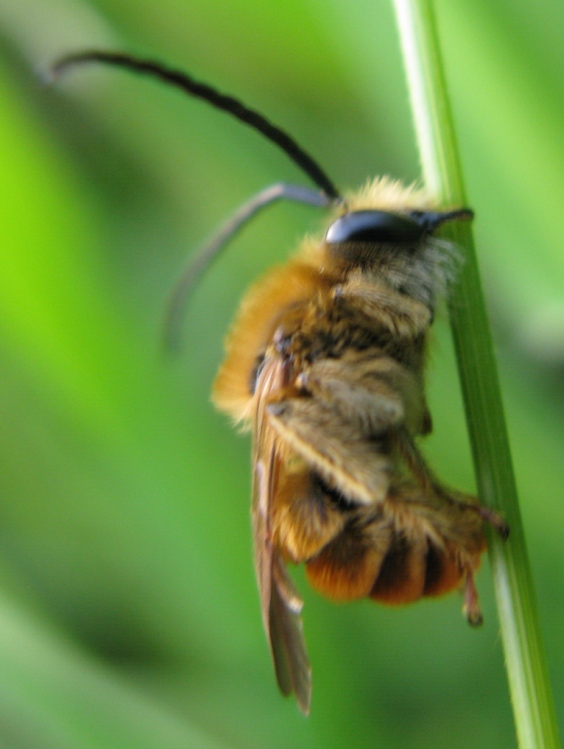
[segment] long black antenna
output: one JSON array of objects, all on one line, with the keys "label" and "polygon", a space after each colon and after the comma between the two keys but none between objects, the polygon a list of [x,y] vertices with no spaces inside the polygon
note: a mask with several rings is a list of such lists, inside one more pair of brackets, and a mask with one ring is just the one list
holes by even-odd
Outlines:
[{"label": "long black antenna", "polygon": [[152,76],[180,89],[195,97],[202,98],[213,106],[226,112],[255,129],[282,149],[322,190],[331,200],[342,200],[341,195],[330,179],[314,159],[300,147],[298,143],[285,132],[271,123],[259,113],[247,107],[235,98],[221,93],[209,85],[196,81],[185,73],[171,69],[155,61],[139,59],[126,54],[93,50],[69,54],[55,63],[51,70],[51,76],[55,78],[66,72],[69,68],[86,63],[100,63],[124,68],[136,72]]}]

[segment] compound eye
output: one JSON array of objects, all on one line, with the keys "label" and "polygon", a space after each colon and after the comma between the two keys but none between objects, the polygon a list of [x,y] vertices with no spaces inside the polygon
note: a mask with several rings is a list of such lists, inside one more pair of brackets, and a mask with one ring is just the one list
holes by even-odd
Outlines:
[{"label": "compound eye", "polygon": [[326,235],[326,242],[330,244],[353,243],[366,243],[375,245],[388,244],[397,245],[418,243],[428,231],[417,220],[408,216],[384,211],[363,210],[348,213],[335,220],[330,226]]}]

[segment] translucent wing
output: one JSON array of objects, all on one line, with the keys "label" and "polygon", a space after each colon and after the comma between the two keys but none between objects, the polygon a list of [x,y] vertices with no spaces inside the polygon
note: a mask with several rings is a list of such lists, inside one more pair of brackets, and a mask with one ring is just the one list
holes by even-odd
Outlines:
[{"label": "translucent wing", "polygon": [[265,359],[255,389],[255,408],[253,426],[253,488],[252,511],[254,546],[254,558],[259,590],[263,623],[271,651],[278,683],[283,695],[295,694],[299,707],[305,714],[309,713],[311,694],[311,670],[306,650],[301,615],[302,602],[286,570],[280,551],[273,545],[271,524],[272,514],[272,505],[275,500],[280,469],[280,438],[269,424],[265,408],[269,395],[285,386],[284,365],[280,359]]}]

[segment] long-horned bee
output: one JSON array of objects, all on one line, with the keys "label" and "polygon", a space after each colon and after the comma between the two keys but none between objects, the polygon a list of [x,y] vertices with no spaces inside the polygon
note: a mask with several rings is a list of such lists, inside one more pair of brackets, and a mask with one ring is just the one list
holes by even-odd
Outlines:
[{"label": "long-horned bee", "polygon": [[482,621],[474,577],[485,549],[484,520],[506,535],[506,523],[472,497],[444,486],[430,470],[417,445],[417,438],[431,433],[432,423],[425,397],[424,372],[429,332],[437,304],[453,279],[458,261],[455,247],[437,234],[444,222],[470,219],[473,213],[465,208],[438,210],[421,189],[407,188],[386,178],[374,179],[358,192],[344,198],[316,162],[290,136],[236,100],[163,65],[121,54],[93,51],[67,56],[53,68],[55,74],[80,63],[99,62],[120,66],[160,78],[249,124],[285,151],[320,190],[281,184],[268,188],[244,205],[191,262],[178,284],[169,315],[169,332],[174,333],[184,297],[198,276],[237,231],[263,207],[282,197],[330,209],[331,215],[325,235],[304,240],[295,257],[260,280],[245,296],[227,341],[227,355],[214,383],[213,400],[217,407],[252,432],[252,512],[255,562],[263,620],[281,692],[295,695],[302,712],[310,711],[311,671],[305,647],[301,617],[302,602],[287,572],[286,563],[304,563],[311,586],[330,598],[341,601],[366,598],[397,606],[462,588],[466,618],[474,626]]}]

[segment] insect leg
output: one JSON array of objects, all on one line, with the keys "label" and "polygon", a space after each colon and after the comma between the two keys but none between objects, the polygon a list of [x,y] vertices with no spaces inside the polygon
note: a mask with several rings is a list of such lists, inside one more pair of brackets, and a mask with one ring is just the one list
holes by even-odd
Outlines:
[{"label": "insect leg", "polygon": [[464,593],[464,603],[463,610],[469,624],[474,627],[482,626],[483,618],[479,603],[478,593],[476,587],[472,570],[468,570],[466,574]]},{"label": "insect leg", "polygon": [[504,518],[489,508],[480,505],[476,499],[468,495],[453,492],[440,483],[431,471],[423,457],[406,430],[399,430],[394,435],[394,443],[417,481],[425,492],[432,492],[448,502],[456,504],[477,514],[486,522],[490,524],[504,541],[509,537],[509,527]]},{"label": "insect leg", "polygon": [[318,397],[292,397],[270,403],[266,409],[270,424],[289,447],[311,466],[331,488],[335,489],[352,501],[368,504],[375,504],[383,500],[387,494],[390,478],[391,465],[388,448],[385,437],[370,439],[359,431],[355,423],[345,418],[330,404]]},{"label": "insect leg", "polygon": [[272,509],[272,532],[274,544],[283,551],[283,557],[297,563],[309,559],[341,532],[345,523],[345,514],[341,507],[337,506],[328,489],[310,469],[295,458],[289,462],[298,463],[298,470],[293,470],[288,466],[281,470]]},{"label": "insect leg", "polygon": [[241,229],[244,225],[264,208],[277,200],[285,199],[318,207],[326,207],[332,202],[325,194],[309,188],[282,183],[277,183],[263,190],[241,206],[220,228],[196,254],[190,257],[179,277],[170,295],[164,319],[163,336],[166,349],[174,350],[178,348],[182,318],[189,296],[199,279],[225,247]]},{"label": "insect leg", "polygon": [[371,348],[360,352],[349,352],[339,359],[320,359],[312,363],[298,379],[298,385],[329,403],[369,438],[404,426],[412,434],[423,432],[427,411],[420,380],[417,374],[379,349]]},{"label": "insect leg", "polygon": [[426,332],[432,320],[432,314],[428,307],[422,303],[383,284],[374,279],[366,280],[359,274],[350,273],[346,283],[335,287],[333,293],[336,299],[346,299],[349,305],[363,313],[387,329],[395,336],[406,339],[412,339],[420,336]]}]

